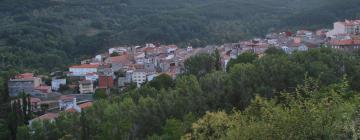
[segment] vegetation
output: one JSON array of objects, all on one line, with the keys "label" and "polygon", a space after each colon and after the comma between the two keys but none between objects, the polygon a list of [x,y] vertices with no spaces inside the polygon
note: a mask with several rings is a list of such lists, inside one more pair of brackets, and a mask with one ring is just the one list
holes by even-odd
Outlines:
[{"label": "vegetation", "polygon": [[359,10],[360,2],[356,0],[301,0],[296,1],[282,0],[225,0],[221,1],[215,0],[153,0],[149,1],[145,0],[40,0],[33,1],[18,0],[1,0],[0,5],[0,69],[8,71],[26,71],[45,72],[59,70],[70,64],[103,51],[111,46],[126,45],[138,45],[151,42],[177,44],[181,46],[190,45],[200,47],[209,44],[219,44],[225,42],[235,42],[239,40],[255,36],[262,36],[268,32],[290,30],[301,28],[314,29],[318,27],[329,27],[333,21],[359,17]]},{"label": "vegetation", "polygon": [[80,113],[64,113],[54,122],[34,122],[31,128],[25,127],[32,115],[26,111],[27,97],[21,97],[24,106],[19,105],[20,100],[11,103],[7,91],[6,79],[20,72],[27,71],[38,73],[61,70],[66,66],[103,51],[109,47],[121,45],[136,45],[152,42],[175,44],[182,46],[190,45],[200,47],[209,44],[218,44],[226,42],[233,42],[255,36],[260,36],[273,31],[285,31],[303,28],[314,29],[320,27],[329,27],[333,21],[359,17],[360,0],[299,0],[295,1],[283,0],[171,0],[53,0],[1,0],[0,6],[0,139],[200,139],[204,138],[213,139],[262,139],[266,138],[275,139],[334,139],[359,138],[359,132],[358,93],[360,89],[360,55],[338,52],[324,48],[287,55],[276,49],[269,50],[263,58],[256,58],[254,54],[246,53],[235,60],[231,60],[226,72],[220,71],[218,51],[210,55],[202,54],[191,58],[185,62],[185,75],[178,77],[175,81],[164,75],[138,89],[133,86],[120,94],[105,96],[104,91],[97,91],[97,100],[93,107]]},{"label": "vegetation", "polygon": [[[28,136],[33,139],[160,139],[262,139],[266,138],[273,139],[347,139],[358,137],[357,129],[359,98],[358,79],[359,71],[354,70],[360,66],[360,55],[341,52],[325,48],[311,50],[307,52],[296,52],[290,55],[278,53],[265,55],[250,62],[234,64],[228,72],[216,71],[214,63],[209,61],[208,65],[213,65],[214,69],[198,77],[191,74],[187,74],[177,78],[172,86],[172,82],[165,74],[156,80],[155,88],[150,82],[137,89],[131,89],[123,93],[111,95],[103,99],[99,98],[92,107],[79,113],[64,113],[54,122],[35,122],[28,132],[24,134],[25,128],[19,127],[17,136]],[[192,62],[203,61],[199,56],[194,56]],[[211,58],[215,59],[216,55],[209,55],[205,58]]]}]

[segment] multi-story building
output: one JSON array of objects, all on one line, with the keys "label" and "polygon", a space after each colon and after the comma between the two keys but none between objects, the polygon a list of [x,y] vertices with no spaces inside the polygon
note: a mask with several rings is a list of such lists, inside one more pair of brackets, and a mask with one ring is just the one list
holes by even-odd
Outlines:
[{"label": "multi-story building", "polygon": [[81,94],[90,93],[94,93],[95,91],[94,92],[94,87],[92,81],[86,80],[82,81],[80,81],[79,84],[79,90]]},{"label": "multi-story building", "polygon": [[360,37],[352,36],[346,36],[348,37],[336,38],[331,39],[331,40],[328,45],[332,48],[346,51],[350,51],[359,50],[360,48]]},{"label": "multi-story building", "polygon": [[97,64],[80,64],[82,65],[77,65],[69,67],[69,72],[70,72],[69,76],[84,76],[89,73],[96,73],[98,71],[98,67],[101,65]]},{"label": "multi-story building", "polygon": [[62,85],[66,85],[66,79],[53,79],[51,82],[51,89],[56,91],[59,90],[61,84]]},{"label": "multi-story building", "polygon": [[337,35],[342,34],[359,34],[360,32],[360,20],[346,20],[343,22],[335,22],[332,30],[326,33],[326,36],[329,37],[333,38]]},{"label": "multi-story building", "polygon": [[99,83],[98,87],[101,88],[112,88],[114,85],[114,81],[112,76],[101,75],[100,77],[99,75]]},{"label": "multi-story building", "polygon": [[132,77],[132,81],[136,83],[139,88],[143,83],[146,82],[147,76],[147,71],[144,69],[137,69],[133,71]]},{"label": "multi-story building", "polygon": [[104,61],[108,64],[111,64],[112,71],[115,72],[121,70],[127,65],[132,64],[132,61],[130,59],[131,56],[128,54],[123,54],[123,55],[112,57],[110,57],[106,60]]},{"label": "multi-story building", "polygon": [[35,88],[40,86],[41,82],[41,78],[35,77],[34,77],[33,73],[26,73],[22,74],[16,75],[14,79],[10,79],[8,82],[9,93],[11,97],[13,97],[18,96],[21,92],[25,92],[27,94],[31,94],[35,93]]}]

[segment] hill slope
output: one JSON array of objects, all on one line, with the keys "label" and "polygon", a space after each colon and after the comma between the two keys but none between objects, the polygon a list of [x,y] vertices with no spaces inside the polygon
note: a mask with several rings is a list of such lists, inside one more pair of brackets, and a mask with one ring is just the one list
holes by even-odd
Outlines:
[{"label": "hill slope", "polygon": [[85,56],[92,55],[114,45],[141,44],[147,42],[160,42],[165,43],[188,44],[195,46],[201,46],[205,44],[236,41],[240,39],[262,35],[270,31],[285,30],[304,27],[315,28],[321,26],[330,26],[332,21],[348,18],[354,18],[359,16],[360,10],[360,1],[356,0],[256,0],[249,1],[245,0],[147,0],[38,0],[34,1],[22,0],[1,0],[0,5],[0,58],[2,59],[0,67],[7,69],[11,67],[22,68],[41,68],[45,71],[54,69],[76,61]]}]

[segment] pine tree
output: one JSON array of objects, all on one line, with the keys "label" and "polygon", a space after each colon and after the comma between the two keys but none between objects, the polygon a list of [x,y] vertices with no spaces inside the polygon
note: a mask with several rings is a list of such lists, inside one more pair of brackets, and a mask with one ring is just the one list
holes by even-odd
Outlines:
[{"label": "pine tree", "polygon": [[215,69],[218,71],[220,71],[222,67],[220,66],[222,66],[221,63],[221,57],[220,53],[218,49],[216,49],[214,53],[215,63]]},{"label": "pine tree", "polygon": [[354,132],[353,139],[356,140],[360,139],[360,109],[359,107],[356,111],[355,115],[354,126]]}]

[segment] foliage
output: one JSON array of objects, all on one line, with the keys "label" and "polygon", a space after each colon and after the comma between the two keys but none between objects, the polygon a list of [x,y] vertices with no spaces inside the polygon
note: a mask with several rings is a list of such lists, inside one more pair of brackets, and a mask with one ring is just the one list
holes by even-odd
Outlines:
[{"label": "foliage", "polygon": [[283,93],[284,103],[277,104],[278,100],[274,99],[268,100],[257,96],[246,110],[242,111],[236,111],[231,114],[227,114],[223,112],[208,113],[192,125],[192,131],[183,137],[184,140],[189,139],[228,139],[232,140],[245,139],[350,139],[352,135],[353,116],[358,105],[359,105],[358,96],[356,95],[351,98],[346,98],[344,95],[352,93],[346,90],[348,88],[344,82],[320,89],[311,89],[312,83],[308,81],[305,85],[298,87],[296,93]]},{"label": "foliage", "polygon": [[0,122],[0,139],[5,140],[6,140],[10,139],[11,134],[10,136],[10,130],[8,128],[7,122],[5,120],[1,119]]},{"label": "foliage", "polygon": [[120,56],[119,55],[119,53],[115,52],[114,51],[111,55],[110,53],[110,57]]},{"label": "foliage", "polygon": [[174,85],[174,83],[172,77],[166,74],[162,74],[158,76],[153,79],[153,80],[148,83],[149,85],[149,86],[153,87],[158,90],[164,89],[168,89],[173,87]]},{"label": "foliage", "polygon": [[226,70],[229,71],[231,70],[229,69],[235,65],[235,64],[242,63],[251,63],[256,60],[257,56],[255,53],[251,52],[246,52],[244,53],[243,53],[239,55],[238,55],[236,59],[229,59],[231,60],[227,63],[227,67]]},{"label": "foliage", "polygon": [[106,99],[107,98],[106,89],[97,89],[93,95],[93,97],[95,100]]},{"label": "foliage", "polygon": [[274,47],[272,47],[268,48],[265,52],[265,54],[270,55],[278,55],[285,54],[285,53],[282,49]]},{"label": "foliage", "polygon": [[216,62],[215,63],[214,57],[211,56],[213,55],[202,53],[191,57],[184,62],[185,68],[185,73],[190,75],[190,74],[194,75],[198,77],[204,76],[205,74],[210,73],[210,72],[215,70],[215,66]]}]

